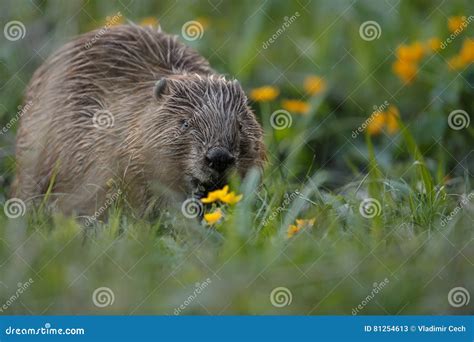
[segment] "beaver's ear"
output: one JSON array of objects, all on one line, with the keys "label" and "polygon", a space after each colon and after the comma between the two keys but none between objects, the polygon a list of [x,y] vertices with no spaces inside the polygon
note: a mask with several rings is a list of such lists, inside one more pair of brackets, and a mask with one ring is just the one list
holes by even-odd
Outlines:
[{"label": "beaver's ear", "polygon": [[168,87],[167,80],[166,78],[162,78],[155,83],[154,90],[154,95],[156,99],[160,99],[162,96],[168,92]]}]

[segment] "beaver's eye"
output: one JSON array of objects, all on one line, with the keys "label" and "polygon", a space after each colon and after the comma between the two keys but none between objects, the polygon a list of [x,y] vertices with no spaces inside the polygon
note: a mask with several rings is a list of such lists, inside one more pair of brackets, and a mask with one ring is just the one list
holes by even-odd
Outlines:
[{"label": "beaver's eye", "polygon": [[238,128],[241,132],[243,128],[243,126],[241,122],[240,122],[238,122]]},{"label": "beaver's eye", "polygon": [[181,127],[184,131],[185,130],[189,128],[189,121],[187,120],[182,120],[181,123]]}]

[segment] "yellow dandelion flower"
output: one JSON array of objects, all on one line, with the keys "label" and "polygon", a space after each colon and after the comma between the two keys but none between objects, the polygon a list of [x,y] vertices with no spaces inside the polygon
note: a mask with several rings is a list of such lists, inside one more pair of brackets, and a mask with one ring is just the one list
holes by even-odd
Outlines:
[{"label": "yellow dandelion flower", "polygon": [[222,211],[219,209],[218,209],[213,212],[204,214],[204,220],[210,225],[212,225],[218,222],[223,216]]},{"label": "yellow dandelion flower", "polygon": [[287,234],[287,238],[290,238],[297,234],[301,229],[295,225],[291,225],[288,227]]},{"label": "yellow dandelion flower", "polygon": [[369,135],[376,135],[380,134],[385,124],[385,117],[384,113],[378,113],[374,115],[373,116],[367,126],[367,131]]},{"label": "yellow dandelion flower", "polygon": [[279,90],[277,87],[271,86],[263,86],[258,88],[252,89],[250,93],[250,97],[253,101],[260,102],[272,101],[273,100],[279,95]]},{"label": "yellow dandelion flower", "polygon": [[393,72],[404,82],[407,84],[411,83],[415,78],[418,70],[418,67],[416,63],[401,60],[397,60],[397,61],[393,63],[392,68]]},{"label": "yellow dandelion flower", "polygon": [[216,190],[208,193],[207,197],[201,199],[201,202],[205,204],[214,203],[212,202],[220,201],[227,204],[235,204],[239,202],[242,198],[243,195],[236,195],[235,192],[229,192],[229,189],[228,184],[221,189]]},{"label": "yellow dandelion flower", "polygon": [[385,114],[385,123],[387,130],[389,134],[394,134],[399,131],[399,126],[398,117],[400,116],[398,108],[392,105],[391,105],[384,114]]},{"label": "yellow dandelion flower", "polygon": [[284,99],[281,104],[282,108],[288,111],[295,113],[302,114],[306,114],[310,109],[310,104],[307,102],[299,100],[288,99]]},{"label": "yellow dandelion flower", "polygon": [[159,26],[159,22],[157,18],[155,17],[144,17],[139,23],[139,25],[144,26],[158,27]]},{"label": "yellow dandelion flower", "polygon": [[431,37],[426,43],[426,47],[428,51],[435,52],[439,51],[441,49],[441,45],[442,43],[440,39],[436,37]]},{"label": "yellow dandelion flower", "polygon": [[463,30],[467,24],[466,23],[466,16],[453,16],[449,18],[448,19],[448,27],[449,31],[453,33],[459,30]]},{"label": "yellow dandelion flower", "polygon": [[201,202],[205,204],[212,203],[217,201],[228,194],[229,187],[227,185],[220,189],[216,190],[208,193],[207,197],[201,199]]},{"label": "yellow dandelion flower", "polygon": [[397,48],[396,53],[398,59],[402,61],[409,62],[416,62],[423,58],[425,51],[423,47],[423,44],[417,41],[409,45],[401,45]]},{"label": "yellow dandelion flower", "polygon": [[472,63],[474,62],[474,39],[465,39],[462,46],[459,56],[463,63],[467,64]]},{"label": "yellow dandelion flower", "polygon": [[296,224],[293,224],[288,227],[287,232],[287,238],[291,238],[303,229],[307,228],[311,228],[314,224],[315,222],[315,218],[311,218],[313,219],[296,219]]},{"label": "yellow dandelion flower", "polygon": [[223,203],[230,204],[232,205],[237,203],[242,199],[243,195],[237,195],[233,192],[231,192],[221,197],[220,199]]},{"label": "yellow dandelion flower", "polygon": [[318,76],[314,75],[305,78],[304,83],[304,88],[307,93],[313,96],[325,91],[326,89],[326,81],[322,78]]}]

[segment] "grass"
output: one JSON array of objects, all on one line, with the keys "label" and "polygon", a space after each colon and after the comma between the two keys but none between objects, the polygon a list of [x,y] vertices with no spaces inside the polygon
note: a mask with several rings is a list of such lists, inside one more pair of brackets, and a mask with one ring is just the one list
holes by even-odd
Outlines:
[{"label": "grass", "polygon": [[[463,287],[474,295],[473,271],[474,267],[472,183],[472,125],[460,130],[449,129],[446,116],[456,108],[473,114],[473,66],[454,72],[445,66],[448,58],[461,48],[463,39],[472,35],[472,27],[442,52],[426,57],[420,64],[417,79],[410,85],[403,85],[392,72],[393,51],[399,43],[447,35],[445,16],[473,13],[469,1],[454,1],[437,6],[403,1],[392,10],[366,2],[314,2],[306,6],[273,2],[244,2],[237,10],[224,3],[215,14],[209,3],[178,8],[172,2],[131,4],[126,8],[94,2],[61,4],[61,15],[54,10],[55,3],[48,1],[38,5],[43,14],[28,2],[8,9],[3,16],[24,21],[29,37],[16,43],[2,41],[0,74],[7,81],[2,88],[0,118],[3,126],[14,116],[30,74],[52,50],[75,34],[101,25],[104,17],[120,11],[134,21],[156,12],[165,30],[179,34],[181,23],[206,16],[209,22],[202,39],[191,43],[220,71],[237,77],[247,89],[267,84],[277,85],[282,92],[278,100],[252,104],[265,129],[269,160],[262,180],[256,175],[231,183],[231,189],[244,195],[241,203],[224,208],[225,220],[213,228],[184,216],[178,204],[151,221],[131,215],[123,201],[116,201],[109,209],[109,220],[85,227],[72,218],[49,214],[41,207],[17,218],[9,218],[0,210],[0,306],[3,314],[298,314],[473,314],[472,302],[459,308],[450,305],[447,294],[455,287]],[[365,131],[354,139],[350,133],[363,123],[372,107],[387,101],[401,109],[397,133],[370,135]],[[307,115],[292,114],[292,127],[276,131],[270,124],[270,115],[280,107],[282,98],[298,98],[312,105]],[[14,175],[14,129],[0,136],[1,150],[2,196],[5,201]],[[309,74],[320,74],[329,82],[327,91],[310,98],[302,89],[302,80]],[[360,23],[375,18],[382,26],[382,37],[370,43],[359,38],[358,30]],[[299,11],[302,15],[265,51],[260,46],[280,27],[284,17]],[[107,286],[113,294],[113,304],[103,307],[93,304],[94,290]],[[289,239],[287,228],[301,218],[315,220],[314,226],[305,228]],[[284,286],[283,301],[291,294],[291,304],[280,307],[271,291]],[[18,286],[32,279],[32,284],[17,297]]]}]

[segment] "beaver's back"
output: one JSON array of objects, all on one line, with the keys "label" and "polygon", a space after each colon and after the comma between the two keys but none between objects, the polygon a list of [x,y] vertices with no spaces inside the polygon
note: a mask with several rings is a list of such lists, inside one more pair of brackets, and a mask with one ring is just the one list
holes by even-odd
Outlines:
[{"label": "beaver's back", "polygon": [[[125,25],[86,33],[64,46],[47,60],[35,73],[26,92],[25,103],[29,103],[28,109],[21,118],[17,139],[17,176],[14,195],[26,200],[44,194],[53,176],[55,177],[55,192],[78,192],[76,188],[92,180],[100,184],[101,178],[109,177],[110,173],[107,169],[113,167],[109,161],[122,158],[122,150],[131,148],[122,146],[128,141],[139,137],[131,137],[134,116],[138,116],[150,98],[149,91],[156,80],[165,75],[188,73],[208,74],[212,72],[207,61],[194,50],[177,41],[175,37],[143,27]],[[114,116],[114,125],[105,130],[98,129],[93,123],[93,116],[101,111],[111,112]]]}]

